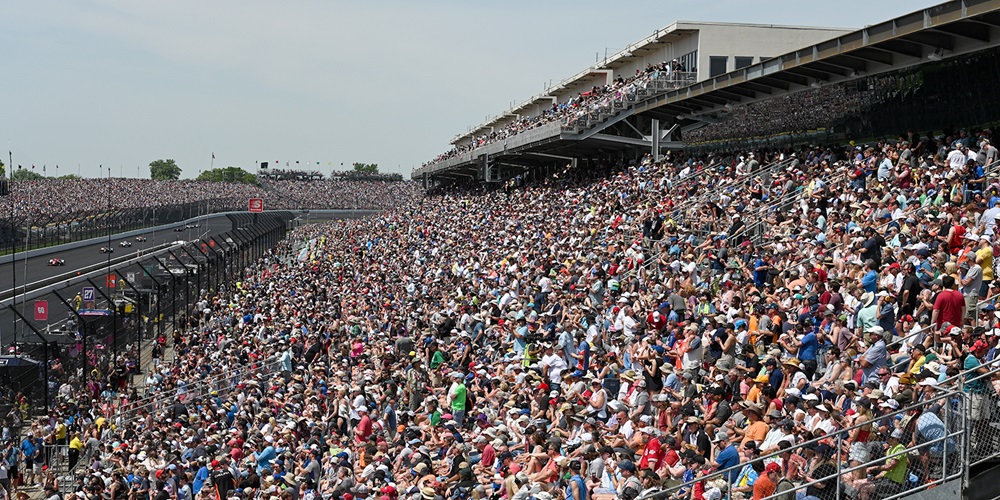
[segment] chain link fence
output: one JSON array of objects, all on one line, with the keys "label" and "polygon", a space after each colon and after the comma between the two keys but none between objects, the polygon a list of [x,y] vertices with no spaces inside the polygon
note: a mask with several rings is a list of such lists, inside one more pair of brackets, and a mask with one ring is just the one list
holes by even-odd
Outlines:
[{"label": "chain link fence", "polygon": [[[115,412],[117,396],[125,394],[132,382],[159,349],[155,346],[166,346],[174,331],[181,331],[191,320],[192,307],[204,294],[232,287],[248,266],[283,238],[292,214],[288,212],[271,212],[257,216],[232,215],[233,230],[192,241],[176,242],[160,250],[128,260],[110,268],[80,275],[70,272],[63,283],[45,289],[24,294],[0,312],[0,333],[6,353],[0,359],[0,403],[23,419],[47,414],[47,409],[59,405],[73,405],[87,409],[93,401],[100,401],[105,413]],[[68,387],[86,387],[86,398],[61,389],[66,382]]]}]

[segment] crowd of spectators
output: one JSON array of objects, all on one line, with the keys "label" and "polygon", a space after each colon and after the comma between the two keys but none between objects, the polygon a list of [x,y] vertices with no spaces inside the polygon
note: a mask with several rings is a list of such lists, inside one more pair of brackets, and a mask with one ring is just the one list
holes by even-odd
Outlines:
[{"label": "crowd of spectators", "polygon": [[594,86],[589,91],[581,92],[566,101],[553,103],[550,108],[537,115],[518,119],[489,133],[472,137],[467,141],[423,164],[425,167],[496,142],[504,141],[508,138],[549,123],[556,122],[569,126],[591,113],[614,111],[615,102],[628,107],[627,98],[637,96],[640,90],[648,89],[652,81],[663,81],[673,84],[671,88],[690,84],[694,81],[689,79],[684,67],[675,60],[656,64],[649,64],[643,69],[637,69],[634,75],[628,78],[619,76],[608,85]]},{"label": "crowd of spectators", "polygon": [[16,219],[47,222],[57,215],[79,213],[83,214],[125,208],[151,208],[190,203],[205,203],[209,211],[224,207],[245,207],[248,199],[257,197],[264,198],[267,209],[317,208],[340,209],[385,209],[412,199],[420,194],[416,184],[405,181],[377,180],[344,177],[334,180],[265,180],[259,185],[230,182],[216,182],[189,180],[163,181],[122,178],[47,179],[18,182],[13,185],[10,195],[0,198],[0,211],[8,216],[12,213]]},{"label": "crowd of spectators", "polygon": [[342,208],[374,210],[384,210],[416,200],[424,194],[419,183],[407,181],[381,180],[357,180],[348,176],[331,180],[315,181],[302,181],[292,180],[276,181],[264,180],[261,185],[265,195],[265,203],[267,207],[274,209],[321,208]]},{"label": "crowd of spectators", "polygon": [[[990,371],[1000,352],[993,259],[1000,186],[985,166],[998,156],[984,133],[892,141],[846,148],[813,148],[700,159],[678,156],[582,171],[571,168],[544,179],[516,178],[498,188],[447,188],[369,218],[302,227],[266,257],[246,268],[234,288],[205,292],[171,346],[173,354],[149,370],[143,390],[161,401],[153,410],[137,410],[108,387],[64,384],[55,408],[1,454],[28,486],[41,485],[45,498],[58,498],[56,478],[43,472],[36,442],[65,442],[87,461],[66,498],[302,500],[335,499],[634,499],[647,488],[666,488],[671,497],[700,499],[781,497],[878,499],[932,480],[943,461],[957,466],[956,444],[947,437],[951,399],[936,404],[936,395],[960,386],[969,396],[973,457],[997,452],[987,424],[995,420],[997,389]],[[201,379],[244,372],[234,391],[199,391]],[[838,476],[840,465],[860,467]],[[780,158],[781,169],[764,167]]]},{"label": "crowd of spectators", "polygon": [[848,118],[863,116],[873,107],[887,100],[896,98],[900,92],[913,92],[919,89],[920,81],[911,75],[897,75],[893,74],[813,88],[798,92],[779,96],[763,101],[737,105],[725,111],[721,119],[705,126],[685,133],[685,141],[693,144],[708,143],[719,141],[729,142],[757,138],[766,138],[840,126]]}]

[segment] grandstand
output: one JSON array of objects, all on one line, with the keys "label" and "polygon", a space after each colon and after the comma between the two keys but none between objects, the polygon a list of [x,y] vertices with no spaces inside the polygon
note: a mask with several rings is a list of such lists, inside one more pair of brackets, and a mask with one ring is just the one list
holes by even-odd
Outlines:
[{"label": "grandstand", "polygon": [[[951,2],[890,22],[837,38],[744,68],[743,77],[781,61],[782,67],[748,82],[732,72],[704,79],[667,63],[580,101],[589,112],[526,123],[440,159],[419,176],[436,187],[425,197],[403,182],[268,180],[256,188],[282,203],[381,203],[378,216],[297,228],[281,243],[290,214],[265,214],[271,224],[247,235],[182,245],[189,258],[151,267],[149,281],[170,280],[160,299],[138,304],[176,319],[147,325],[175,335],[161,365],[142,366],[91,347],[52,366],[53,408],[28,405],[11,391],[0,393],[0,406],[32,419],[46,443],[44,460],[69,479],[45,488],[84,498],[112,497],[130,474],[142,489],[170,498],[173,478],[184,492],[188,472],[210,479],[196,498],[209,498],[232,480],[236,498],[303,498],[414,500],[468,499],[761,500],[987,499],[1000,497],[1000,284],[995,256],[1000,212],[1000,155],[989,78],[941,78],[973,65],[982,77],[1000,73],[991,41],[1000,1]],[[609,138],[603,116],[623,130],[671,116],[676,142],[656,146]],[[89,440],[81,460],[59,463],[67,446],[54,439],[59,424]],[[124,281],[145,272],[138,267],[117,270]],[[917,40],[947,46],[955,55],[930,50]],[[139,368],[143,383],[119,388]],[[946,109],[961,97],[973,101],[954,113]],[[121,327],[141,341],[142,329],[131,323]],[[561,135],[602,130],[575,142]],[[207,267],[195,275],[180,270],[194,263]],[[41,332],[47,319],[22,320]]]},{"label": "grandstand", "polygon": [[[704,73],[704,63],[699,62],[697,78],[685,76],[679,84],[677,73],[666,68],[652,69],[631,82],[619,81],[613,67],[598,94],[581,100],[573,91],[548,98],[548,104],[525,109],[531,123],[515,125],[523,116],[515,116],[514,134],[497,121],[455,138],[456,149],[412,171],[411,177],[429,186],[467,180],[498,181],[537,170],[542,172],[568,162],[593,165],[605,160],[638,159],[647,151],[658,158],[664,151],[681,149],[694,144],[705,145],[708,134],[697,130],[714,125],[716,141],[727,122],[753,111],[755,107],[790,117],[809,112],[818,101],[835,108],[838,102],[824,103],[826,94],[844,96],[854,84],[854,94],[880,91],[886,82],[897,82],[946,61],[964,61],[967,65],[984,57],[996,58],[989,50],[997,45],[998,1],[951,1],[850,32],[837,33],[827,39],[811,41],[738,69],[728,64],[726,74]],[[785,138],[784,144],[853,139],[861,140],[901,132],[901,121],[878,120],[864,126],[846,126],[839,115],[827,120],[812,116],[802,133]],[[731,126],[757,141],[790,132],[781,123],[741,130],[749,122],[736,120]],[[970,126],[988,122],[978,117],[947,116],[926,128],[939,130],[951,125]],[[626,48],[614,61],[632,61],[622,76],[631,77],[631,70],[644,59],[641,53]],[[977,86],[990,79],[970,78],[948,84]],[[546,111],[552,103],[573,108],[560,114]],[[658,40],[656,35],[637,44],[645,49]],[[505,131],[495,140],[483,131]],[[700,50],[699,60],[711,55]],[[838,101],[849,109],[850,101]],[[786,120],[796,130],[795,120]],[[818,137],[806,133],[819,131]]]},{"label": "grandstand", "polygon": [[257,174],[257,179],[278,180],[287,180],[310,181],[322,180],[324,176],[321,172],[317,171],[292,170],[272,169],[263,169],[258,169]]}]

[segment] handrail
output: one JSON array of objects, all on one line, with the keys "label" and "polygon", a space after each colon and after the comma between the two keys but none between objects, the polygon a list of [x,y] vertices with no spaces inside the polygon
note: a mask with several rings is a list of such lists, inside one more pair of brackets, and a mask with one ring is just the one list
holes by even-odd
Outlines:
[{"label": "handrail", "polygon": [[[889,458],[881,457],[856,466],[849,466],[845,469],[839,466],[844,462],[838,458],[838,467],[835,473],[797,486],[794,491],[801,490],[832,479],[838,481],[838,489],[840,488],[839,481],[843,476],[859,470],[865,470],[869,467],[879,464],[885,463]],[[946,481],[958,478],[963,476],[962,467],[955,467],[949,475],[948,471],[949,467],[943,466],[941,478],[930,480],[914,487],[889,496],[878,496],[883,500],[895,499],[919,491],[932,488]],[[959,429],[932,440],[924,442],[902,450],[900,454],[931,448],[933,444],[942,443],[947,451],[949,441],[953,442],[964,436],[964,429]],[[785,492],[765,496],[762,500],[775,499],[783,496]],[[947,417],[942,419],[947,427]],[[842,442],[838,438],[838,445],[842,446]],[[952,461],[962,462],[955,457]],[[946,461],[948,453],[943,453]],[[838,455],[842,455],[842,451],[838,450]]]},{"label": "handrail", "polygon": [[[221,382],[237,378],[244,379],[266,371],[271,370],[281,363],[276,359],[266,360],[259,366],[243,372],[227,372],[211,378],[198,381],[185,387],[185,393],[197,393],[209,387],[215,387]],[[133,402],[120,409],[120,415],[127,416],[119,424],[123,424],[132,422],[139,418],[140,412],[153,408],[158,404],[171,401],[178,396],[177,392],[179,388],[175,387],[163,392],[155,393],[151,396]]]},{"label": "handrail", "polygon": [[[970,382],[981,380],[987,377],[991,378],[1000,374],[1000,366],[985,374],[976,377],[938,394],[927,400],[918,402],[905,408],[899,409],[887,414],[879,416],[879,420],[885,419],[892,420],[896,417],[911,414],[920,408],[926,407],[939,401],[957,397],[965,398],[964,385]],[[872,425],[872,421],[868,421],[841,429],[832,434],[821,436],[780,451],[753,459],[764,461],[780,458],[780,454],[801,449],[809,445],[816,444],[824,440],[848,435],[851,431],[867,425]],[[692,487],[695,483],[706,481],[708,477],[703,477],[670,488],[652,493],[640,498],[639,500],[658,499],[669,495],[678,490]],[[727,476],[732,473],[738,473],[746,463],[741,463],[733,467],[712,472],[710,476]],[[969,371],[963,372],[940,383],[939,387],[954,379],[965,376]],[[959,426],[960,435],[965,432],[968,426],[963,424]],[[1000,358],[985,365],[990,366],[1000,363]],[[838,476],[842,475],[844,471],[838,465]],[[963,411],[961,415],[963,419],[968,417],[968,413]],[[961,446],[968,446],[968,442],[963,442]],[[922,443],[919,447],[924,447],[928,443]],[[949,408],[944,403],[941,408]],[[999,451],[992,455],[1000,455]],[[982,461],[989,457],[979,459]],[[801,485],[795,489],[801,489]],[[963,463],[962,467],[968,466]]]},{"label": "handrail", "polygon": [[[989,296],[982,300],[977,303],[975,309],[975,322],[973,326],[978,327],[980,326],[980,313],[983,308],[989,305],[996,305],[997,298],[1000,298],[1000,294],[994,294],[996,295]],[[994,261],[994,273],[996,270],[997,261]]]},{"label": "handrail", "polygon": [[[872,421],[868,421],[841,429],[832,434],[824,435],[798,444],[789,448],[756,458],[753,461],[766,461],[780,458],[781,454],[819,444],[823,441],[827,441],[837,436],[847,435],[853,430],[872,425]],[[678,490],[690,488],[696,483],[708,480],[706,476],[641,497],[636,500],[642,500],[662,498]],[[955,394],[940,394],[931,399],[905,409],[900,409],[881,416],[880,419],[893,419],[897,416],[904,416],[910,413],[917,406],[928,406],[936,401],[950,397]],[[727,476],[733,473],[737,473],[747,464],[743,462],[729,468],[712,471],[710,476]]]}]

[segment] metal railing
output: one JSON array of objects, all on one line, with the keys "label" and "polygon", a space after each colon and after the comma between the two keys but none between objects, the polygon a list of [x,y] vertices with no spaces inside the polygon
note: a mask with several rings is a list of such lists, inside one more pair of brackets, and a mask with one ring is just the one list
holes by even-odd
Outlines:
[{"label": "metal railing", "polygon": [[637,103],[656,97],[664,93],[693,84],[696,78],[696,72],[664,71],[656,71],[643,75],[633,81],[626,83],[625,87],[612,91],[614,95],[601,95],[596,97],[594,101],[587,102],[584,106],[567,116],[563,122],[563,130],[571,130],[575,132],[594,126],[610,118],[631,108]]},{"label": "metal railing", "polygon": [[[982,316],[986,307],[991,306],[996,310],[997,301],[1000,295],[992,295],[976,303],[974,322],[972,326],[978,327],[982,326],[989,327],[993,322],[989,322],[985,324],[982,324]],[[994,266],[996,269],[996,258]]]},{"label": "metal railing", "polygon": [[119,426],[128,425],[140,418],[145,414],[150,414],[161,409],[172,405],[179,399],[186,401],[198,398],[214,397],[212,393],[217,392],[220,397],[226,397],[237,385],[255,377],[259,374],[267,375],[279,371],[280,363],[276,360],[267,360],[257,366],[253,366],[243,371],[228,372],[204,379],[185,385],[183,395],[179,392],[181,388],[175,387],[167,390],[156,392],[151,391],[149,396],[129,403],[121,407],[114,420]]},{"label": "metal railing", "polygon": [[[731,493],[734,479],[753,462],[782,464],[792,454],[806,454],[820,444],[828,444],[834,455],[826,458],[835,471],[817,478],[807,475],[794,485],[793,492],[801,492],[821,484],[837,489],[835,498],[841,498],[843,493],[861,493],[865,498],[875,494],[877,498],[887,499],[898,498],[954,480],[969,481],[968,468],[1000,457],[999,399],[992,381],[1000,375],[1000,367],[974,377],[969,370],[940,382],[938,392],[910,406],[834,432],[726,469],[712,471],[694,480],[645,494],[639,500],[656,500],[668,498],[689,498],[696,483],[714,484]],[[876,439],[860,443],[851,442],[849,436],[855,431],[880,422],[889,422],[889,434],[895,429],[900,429],[899,443],[905,447],[889,456],[879,455],[885,447],[873,448],[873,443],[887,443],[889,436],[875,435]],[[889,459],[906,456],[907,463],[903,483],[890,484],[884,481],[872,481],[868,473],[871,466],[887,464]],[[780,498],[785,491],[765,498]],[[980,389],[973,389],[973,383],[981,383]],[[1000,360],[995,360],[986,367],[997,365]],[[869,460],[856,460],[867,455]]]}]

